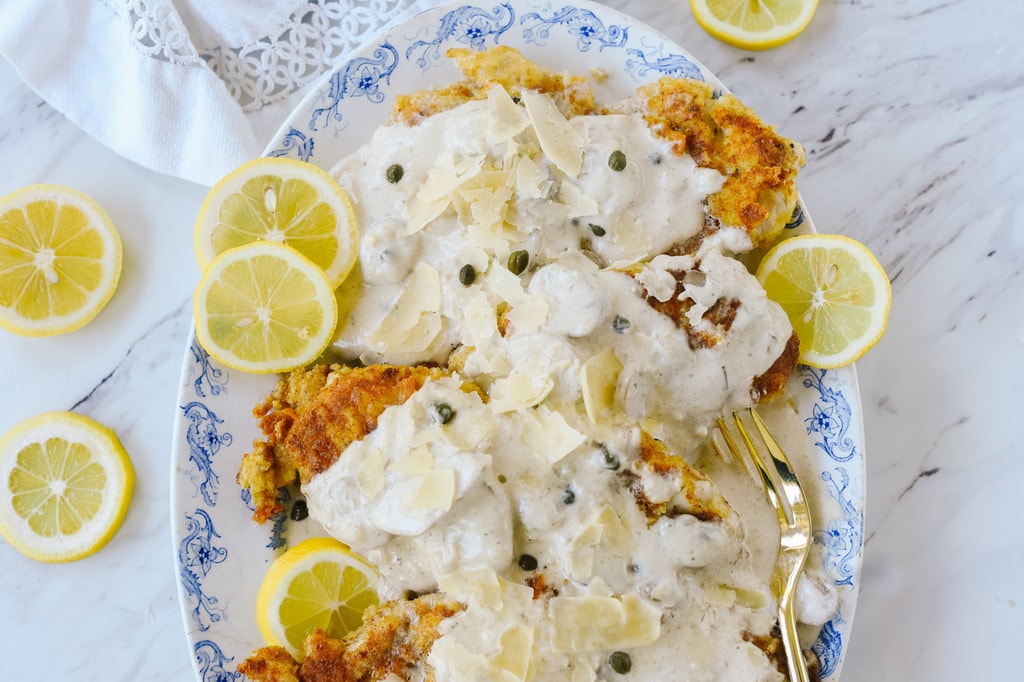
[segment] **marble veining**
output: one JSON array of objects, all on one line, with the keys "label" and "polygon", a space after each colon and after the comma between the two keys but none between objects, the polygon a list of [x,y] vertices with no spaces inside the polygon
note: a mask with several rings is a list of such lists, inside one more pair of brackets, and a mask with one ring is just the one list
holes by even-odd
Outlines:
[{"label": "marble veining", "polygon": [[[860,599],[842,675],[843,681],[1013,679],[1019,676],[1013,652],[1022,632],[1024,533],[1015,504],[1024,466],[1018,447],[1024,436],[1024,209],[1023,139],[1018,121],[1024,108],[1024,44],[1018,38],[1024,6],[996,1],[821,2],[811,27],[789,45],[759,54],[732,49],[709,37],[691,20],[687,3],[610,0],[607,4],[635,16],[685,46],[739,96],[809,150],[800,189],[819,229],[845,232],[869,245],[893,278],[894,307],[887,337],[858,364],[865,430],[868,502],[863,528],[866,545]],[[191,227],[206,188],[155,174],[120,158],[75,128],[27,88],[9,65],[0,62],[0,194],[33,182],[64,182],[92,194],[119,226],[125,243],[125,271],[116,297],[93,323],[73,334],[49,339],[25,339],[0,332],[1,431],[43,410],[74,409],[105,422],[119,432],[138,470],[135,496],[123,529],[101,553],[73,565],[39,566],[0,543],[0,615],[18,614],[1,625],[2,677],[11,680],[190,680],[194,657],[208,679],[235,679],[234,666],[214,644],[187,648],[178,602],[169,513],[170,443],[191,314],[190,294],[200,275],[192,254]],[[534,20],[538,31],[558,18],[558,4]],[[604,35],[589,37],[594,51],[616,36],[608,25]],[[200,385],[209,395],[220,385],[209,375]],[[816,645],[822,661],[828,661],[828,636]],[[843,480],[830,481],[841,501]]]}]

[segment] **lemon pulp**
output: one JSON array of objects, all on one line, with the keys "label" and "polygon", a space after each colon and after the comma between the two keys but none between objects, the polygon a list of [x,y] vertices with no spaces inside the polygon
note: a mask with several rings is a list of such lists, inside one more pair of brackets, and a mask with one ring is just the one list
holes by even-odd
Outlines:
[{"label": "lemon pulp", "polygon": [[227,366],[257,373],[283,372],[305,365],[316,359],[331,340],[337,320],[337,303],[332,285],[320,268],[290,247],[266,241],[258,241],[227,251],[215,260],[201,279],[194,298],[197,338],[211,355]]},{"label": "lemon pulp", "polygon": [[859,358],[880,339],[886,327],[891,301],[891,288],[884,270],[867,248],[855,240],[838,235],[811,235],[794,237],[779,243],[765,255],[756,273],[769,297],[785,310],[800,341],[800,361],[811,366],[829,368],[848,364]]},{"label": "lemon pulp", "polygon": [[248,162],[225,177],[212,188],[200,209],[195,226],[194,243],[198,262],[203,270],[222,252],[259,240],[284,243],[294,248],[322,268],[334,286],[339,285],[352,269],[356,260],[358,236],[353,208],[347,194],[328,173],[311,164],[285,158],[264,157]]},{"label": "lemon pulp", "polygon": [[0,325],[16,333],[29,336],[53,335],[73,331],[90,321],[111,298],[120,276],[122,252],[120,238],[108,217],[90,198],[74,189],[58,185],[29,185],[0,199]]},{"label": "lemon pulp", "polygon": [[697,22],[713,36],[733,46],[748,49],[764,49],[777,46],[789,41],[804,30],[816,11],[817,0],[690,0],[691,8]]},{"label": "lemon pulp", "polygon": [[41,414],[16,426],[0,442],[0,532],[12,545],[31,558],[49,562],[71,561],[90,555],[108,542],[120,526],[128,507],[134,482],[134,471],[126,452],[114,433],[91,419],[67,411]]},{"label": "lemon pulp", "polygon": [[307,635],[317,628],[325,630],[330,637],[339,638],[360,626],[365,609],[378,603],[376,591],[377,577],[374,569],[340,542],[331,538],[312,538],[297,545],[275,560],[265,576],[257,598],[257,623],[268,643],[283,646],[301,660],[302,645]]}]

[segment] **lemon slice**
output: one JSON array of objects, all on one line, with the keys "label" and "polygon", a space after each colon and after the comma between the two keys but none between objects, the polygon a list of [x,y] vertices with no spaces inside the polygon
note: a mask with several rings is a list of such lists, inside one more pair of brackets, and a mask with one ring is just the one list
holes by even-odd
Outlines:
[{"label": "lemon slice", "polygon": [[205,270],[219,254],[229,249],[258,240],[286,243],[320,266],[336,288],[354,267],[358,250],[358,235],[355,216],[348,194],[327,172],[312,164],[282,157],[262,157],[246,163],[216,183],[207,196],[198,213],[194,234],[194,247],[201,269]]},{"label": "lemon slice", "polygon": [[291,247],[271,242],[257,241],[225,252],[216,258],[202,277],[194,295],[194,309],[197,338],[206,350],[223,365],[253,373],[285,372],[310,363],[320,355],[332,339],[338,316],[334,287],[320,268]]},{"label": "lemon slice", "polygon": [[302,659],[302,643],[314,628],[324,629],[330,637],[339,638],[360,626],[366,608],[377,603],[377,574],[373,567],[334,538],[311,538],[293,547],[276,559],[267,571],[257,596],[257,624],[268,645],[284,646],[298,661]]},{"label": "lemon slice", "polygon": [[80,328],[96,316],[113,295],[121,272],[122,248],[119,235],[105,212],[88,196],[72,188],[59,185],[38,184],[26,186],[0,199],[0,326],[24,336],[45,336],[65,333]]},{"label": "lemon slice", "polygon": [[690,0],[692,12],[699,25],[716,38],[736,47],[753,50],[760,50],[778,46],[790,40],[803,31],[815,13],[818,0]]},{"label": "lemon slice", "polygon": [[30,558],[51,563],[73,561],[93,554],[111,539],[122,523],[131,499],[134,482],[134,470],[127,454],[113,431],[86,417],[68,412],[49,412],[29,419],[15,426],[0,441],[0,533],[11,545]]},{"label": "lemon slice", "polygon": [[800,362],[820,368],[832,368],[850,364],[860,357],[881,338],[886,327],[891,303],[891,286],[885,271],[870,251],[863,244],[842,235],[809,234],[791,238],[779,243],[767,253],[758,268],[756,275],[770,298],[780,304],[789,317],[800,342]]}]

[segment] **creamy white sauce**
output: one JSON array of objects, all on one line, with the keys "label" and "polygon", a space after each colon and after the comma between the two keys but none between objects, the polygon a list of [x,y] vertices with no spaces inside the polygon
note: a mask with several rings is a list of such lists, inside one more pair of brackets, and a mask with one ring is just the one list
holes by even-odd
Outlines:
[{"label": "creamy white sauce", "polygon": [[[650,523],[627,484],[634,479],[649,501],[674,501],[680,480],[651,472],[639,459],[639,428],[667,441],[672,450],[693,460],[714,416],[751,403],[750,382],[770,367],[792,332],[784,314],[732,254],[751,247],[742,230],[724,228],[691,257],[655,257],[702,230],[703,198],[721,186],[722,176],[671,153],[637,116],[614,115],[555,120],[550,108],[534,95],[525,111],[498,88],[487,99],[430,117],[414,128],[386,126],[334,171],[353,198],[362,234],[359,272],[344,288],[343,322],[334,348],[343,358],[364,362],[443,363],[457,350],[459,374],[428,383],[405,404],[386,409],[376,429],[303,487],[312,513],[330,532],[378,565],[385,599],[441,588],[468,606],[446,622],[429,658],[440,680],[619,680],[606,661],[619,648],[632,655],[630,679],[771,680],[780,678],[762,653],[744,640],[744,633],[766,634],[774,623],[767,583],[772,520],[754,486],[723,476],[740,512],[722,521],[701,521],[687,514]],[[691,324],[700,329],[702,313],[722,297],[741,301],[731,329],[714,348],[691,349],[685,332],[643,300],[644,289],[662,301],[675,293],[673,270],[691,270],[698,260],[700,275],[687,280],[684,295],[693,300]],[[830,596],[803,588],[804,611],[818,619]],[[523,581],[539,572],[559,596],[536,599]],[[515,275],[506,267],[511,253],[527,251],[530,266]],[[620,267],[643,262],[640,284]],[[389,183],[386,169],[400,163],[403,179]],[[608,164],[615,150],[627,159],[621,171]],[[524,554],[537,561],[535,572],[518,566]],[[472,284],[459,281],[467,264],[476,271]],[[489,399],[464,389],[472,381]],[[442,424],[439,405],[453,416]],[[580,145],[557,144],[573,137]]]}]

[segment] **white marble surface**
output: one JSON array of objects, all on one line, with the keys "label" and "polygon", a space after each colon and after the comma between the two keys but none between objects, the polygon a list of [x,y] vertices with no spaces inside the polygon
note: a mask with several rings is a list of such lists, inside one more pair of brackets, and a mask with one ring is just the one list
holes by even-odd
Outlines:
[{"label": "white marble surface", "polygon": [[[846,682],[904,680],[1017,679],[1015,649],[1024,633],[1024,529],[1018,509],[1024,462],[1018,450],[1024,436],[1024,139],[1019,128],[1024,112],[1024,6],[999,0],[823,0],[812,25],[792,43],[767,53],[743,52],[718,43],[696,26],[684,1],[618,0],[609,3],[659,28],[702,60],[750,105],[809,150],[800,188],[820,230],[844,232],[870,245],[893,278],[894,301],[888,335],[858,364],[867,436],[868,507],[861,597],[842,679]],[[0,331],[0,432],[41,411],[71,409],[104,421],[118,432],[133,457],[139,480],[123,529],[101,553],[72,565],[37,565],[0,542],[0,676],[7,680],[190,680],[193,672],[178,609],[169,521],[169,457],[179,372],[190,322],[190,294],[200,275],[192,254],[190,229],[206,189],[154,173],[122,159],[87,137],[22,84],[14,68],[0,62],[0,194],[33,182],[62,182],[89,192],[110,214],[124,236],[125,267],[118,293],[96,320],[78,332],[50,339],[24,339]]]}]

